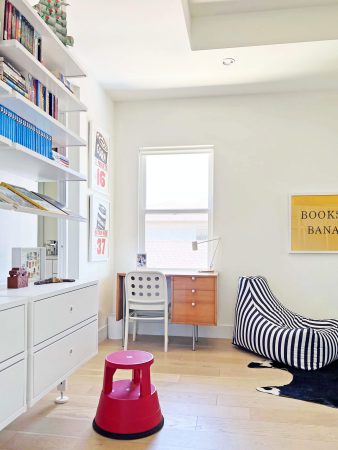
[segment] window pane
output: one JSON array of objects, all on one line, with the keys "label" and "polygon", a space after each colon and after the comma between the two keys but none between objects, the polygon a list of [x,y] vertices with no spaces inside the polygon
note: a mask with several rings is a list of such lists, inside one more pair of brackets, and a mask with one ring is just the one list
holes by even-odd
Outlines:
[{"label": "window pane", "polygon": [[208,209],[208,182],[209,172],[208,168],[209,160],[209,155],[205,153],[197,153],[193,154],[148,155],[146,155],[146,209]]},{"label": "window pane", "polygon": [[201,244],[196,252],[192,250],[192,241],[208,240],[208,213],[204,214],[147,214],[145,221],[145,250],[147,254],[147,267],[152,268],[181,269],[204,269],[208,267],[208,244]]}]

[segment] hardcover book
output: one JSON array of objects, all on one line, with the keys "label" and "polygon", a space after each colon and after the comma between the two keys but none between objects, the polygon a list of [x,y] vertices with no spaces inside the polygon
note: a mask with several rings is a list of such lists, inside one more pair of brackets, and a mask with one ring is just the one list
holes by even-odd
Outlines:
[{"label": "hardcover book", "polygon": [[64,213],[70,216],[71,217],[79,219],[84,219],[82,216],[76,213],[65,207],[66,206],[56,200],[45,194],[37,193],[33,193],[42,199],[46,201],[55,207],[59,209]]},{"label": "hardcover book", "polygon": [[5,187],[28,202],[29,202],[34,206],[42,210],[62,215],[67,214],[57,208],[34,193],[22,187],[12,185],[5,183],[0,184]]},{"label": "hardcover book", "polygon": [[20,207],[36,208],[34,205],[12,191],[3,186],[3,183],[0,183],[0,198],[5,202],[14,206],[15,207],[22,206]]}]

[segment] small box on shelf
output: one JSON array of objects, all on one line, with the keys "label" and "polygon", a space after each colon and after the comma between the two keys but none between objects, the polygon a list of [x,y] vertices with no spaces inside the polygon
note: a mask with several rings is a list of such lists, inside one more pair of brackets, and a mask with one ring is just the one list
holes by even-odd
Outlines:
[{"label": "small box on shelf", "polygon": [[7,288],[10,289],[16,289],[26,287],[28,286],[28,275],[27,271],[23,268],[13,267],[9,272],[9,276],[7,279]]}]

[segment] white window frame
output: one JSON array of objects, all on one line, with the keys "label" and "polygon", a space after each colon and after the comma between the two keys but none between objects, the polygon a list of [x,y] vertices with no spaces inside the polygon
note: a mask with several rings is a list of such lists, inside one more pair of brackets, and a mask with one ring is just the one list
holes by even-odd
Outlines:
[{"label": "white window frame", "polygon": [[[208,213],[208,239],[213,239],[213,195],[214,155],[214,145],[196,145],[194,146],[155,147],[143,147],[139,148],[139,178],[138,201],[138,253],[145,253],[145,220],[146,214],[161,214]],[[208,163],[209,167],[208,192],[208,209],[185,209],[147,210],[146,207],[146,171],[145,156],[150,155],[181,154],[188,154],[190,153],[196,154],[201,153],[208,154],[209,158]],[[207,243],[208,264],[211,257],[211,248],[210,243]],[[165,267],[157,267],[157,269],[165,269]],[[187,266],[187,270],[192,269]]]}]

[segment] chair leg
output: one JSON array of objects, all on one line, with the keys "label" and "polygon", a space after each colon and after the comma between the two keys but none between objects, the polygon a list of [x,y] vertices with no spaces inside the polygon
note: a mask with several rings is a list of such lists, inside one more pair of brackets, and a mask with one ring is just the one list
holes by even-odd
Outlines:
[{"label": "chair leg", "polygon": [[124,350],[127,350],[128,345],[128,341],[129,323],[129,311],[128,309],[126,314],[125,321],[125,329],[124,346]]},{"label": "chair leg", "polygon": [[[137,333],[137,321],[135,318],[133,328],[133,342],[135,342]],[[136,318],[136,313],[135,316]]]},{"label": "chair leg", "polygon": [[164,316],[164,351],[167,352],[168,350],[168,312],[166,309]]}]

